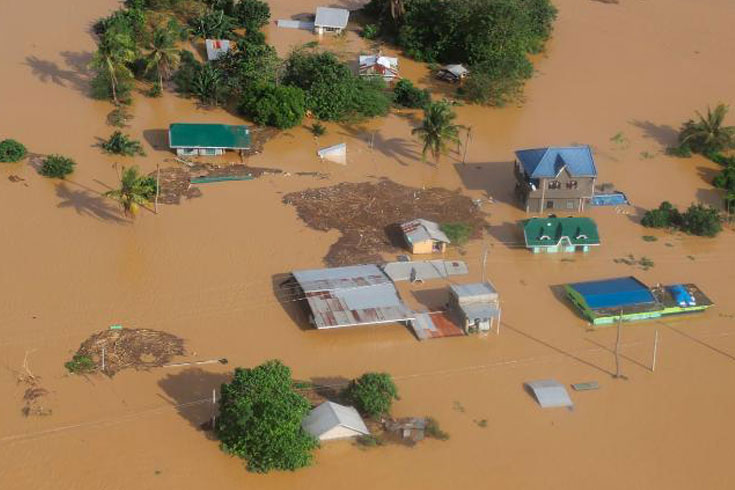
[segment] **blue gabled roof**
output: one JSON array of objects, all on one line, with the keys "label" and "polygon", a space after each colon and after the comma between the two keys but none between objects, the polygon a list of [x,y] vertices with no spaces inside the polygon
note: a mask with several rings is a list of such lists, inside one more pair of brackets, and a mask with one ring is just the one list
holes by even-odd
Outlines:
[{"label": "blue gabled roof", "polygon": [[565,167],[572,177],[595,177],[597,172],[591,150],[588,145],[569,147],[554,147],[520,150],[515,152],[519,161],[523,166],[526,173],[530,178],[554,178]]},{"label": "blue gabled roof", "polygon": [[569,286],[580,294],[584,299],[590,309],[611,308],[617,308],[642,304],[654,303],[655,299],[649,288],[635,277],[626,277],[594,281],[569,284]]}]

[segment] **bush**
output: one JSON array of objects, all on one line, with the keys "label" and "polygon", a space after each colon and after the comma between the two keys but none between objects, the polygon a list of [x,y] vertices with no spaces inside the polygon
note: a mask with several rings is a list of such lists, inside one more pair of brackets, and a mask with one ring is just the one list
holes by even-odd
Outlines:
[{"label": "bush", "polygon": [[690,206],[681,216],[682,219],[680,227],[685,232],[698,236],[715,237],[722,229],[722,225],[719,211],[715,208],[696,203]]},{"label": "bush", "polygon": [[63,178],[73,172],[76,162],[69,158],[57,154],[53,154],[45,158],[39,172],[41,175],[52,178]]},{"label": "bush", "polygon": [[372,78],[359,78],[355,80],[356,89],[354,93],[352,109],[347,117],[358,118],[368,118],[384,116],[389,112],[391,104],[391,98],[386,92],[385,81],[381,78],[370,77]]},{"label": "bush", "polygon": [[261,86],[251,91],[247,92],[239,108],[241,113],[250,118],[257,124],[271,126],[281,129],[291,128],[300,124],[305,112],[305,99],[303,90],[295,86],[274,85],[270,84]]},{"label": "bush", "polygon": [[27,150],[25,146],[17,141],[12,139],[6,139],[0,142],[0,162],[17,162],[24,158],[27,154]]},{"label": "bush", "polygon": [[515,77],[505,77],[500,74],[486,71],[480,66],[471,67],[470,73],[465,82],[462,86],[458,88],[458,95],[473,103],[489,106],[502,107],[518,99],[522,95],[523,82],[523,78]]},{"label": "bush", "polygon": [[318,121],[316,121],[311,125],[310,130],[314,136],[319,137],[317,136],[322,136],[326,133],[327,129],[326,128],[323,124]]},{"label": "bush", "polygon": [[370,417],[376,418],[390,413],[391,406],[394,399],[398,401],[398,390],[391,377],[388,373],[365,373],[359,378],[352,380],[346,391],[346,396],[356,407],[360,412]]},{"label": "bush", "polygon": [[440,228],[447,236],[452,243],[456,245],[461,245],[467,242],[471,236],[473,231],[472,226],[466,223],[460,222],[455,223],[447,223],[441,224]]},{"label": "bush", "polygon": [[263,1],[257,0],[241,0],[235,7],[233,14],[248,31],[257,30],[268,24],[271,14],[269,5]]},{"label": "bush", "polygon": [[364,26],[361,34],[363,38],[370,40],[376,39],[379,35],[379,27],[374,24],[368,24]]},{"label": "bush", "polygon": [[688,158],[692,156],[692,151],[688,144],[681,144],[674,147],[666,147],[666,153],[667,155],[676,157],[681,158]]},{"label": "bush", "polygon": [[133,156],[137,155],[144,156],[145,153],[140,142],[131,138],[120,131],[115,131],[108,140],[102,142],[101,145],[102,149],[107,153],[125,156]]},{"label": "bush", "polygon": [[94,372],[96,369],[96,365],[90,357],[85,355],[75,354],[72,359],[64,364],[65,368],[71,373],[78,374],[82,374]]},{"label": "bush", "polygon": [[318,444],[316,440],[304,431],[301,425],[302,419],[309,413],[310,405],[306,399],[294,391],[290,369],[277,360],[273,360],[251,369],[236,368],[231,382],[222,384],[220,395],[219,412],[215,429],[223,450],[246,460],[248,470],[263,473],[273,470],[293,470],[312,464],[311,452]]},{"label": "bush", "polygon": [[646,227],[653,228],[664,228],[677,227],[681,221],[681,216],[679,212],[672,204],[667,201],[663,201],[657,209],[646,211],[642,219],[641,224]]},{"label": "bush", "polygon": [[429,91],[425,89],[423,90],[413,85],[411,81],[407,79],[401,79],[395,84],[393,91],[393,100],[398,105],[409,108],[422,108],[431,100]]},{"label": "bush", "polygon": [[[427,417],[426,422],[427,422],[426,426],[425,431],[426,436],[429,437],[444,441],[449,439],[449,434],[441,429],[439,425],[438,421],[431,417]],[[477,424],[483,427],[486,425],[486,420],[484,425]]]}]

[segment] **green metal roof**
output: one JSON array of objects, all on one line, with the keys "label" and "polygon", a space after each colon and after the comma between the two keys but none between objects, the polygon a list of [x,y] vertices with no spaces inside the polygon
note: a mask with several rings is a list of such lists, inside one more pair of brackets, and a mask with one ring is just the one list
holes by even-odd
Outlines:
[{"label": "green metal roof", "polygon": [[600,241],[596,223],[591,218],[581,217],[551,217],[547,218],[532,218],[522,222],[526,244],[527,247],[540,247],[557,246],[563,241],[573,245],[599,245]]},{"label": "green metal roof", "polygon": [[169,134],[169,142],[171,148],[212,148],[235,149],[249,149],[251,144],[251,139],[248,127],[243,125],[208,124],[188,123],[174,123],[170,125]]}]

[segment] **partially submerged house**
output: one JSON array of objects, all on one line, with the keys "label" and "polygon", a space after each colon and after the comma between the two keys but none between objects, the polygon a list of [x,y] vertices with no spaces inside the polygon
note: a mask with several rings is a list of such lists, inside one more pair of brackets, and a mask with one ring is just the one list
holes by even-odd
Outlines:
[{"label": "partially submerged house", "polygon": [[475,333],[488,333],[495,325],[496,333],[499,333],[501,311],[498,294],[494,287],[488,282],[469,284],[454,284],[450,286],[448,308],[451,315],[457,319],[466,334]]},{"label": "partially submerged house", "polygon": [[199,155],[214,156],[224,154],[226,150],[236,150],[241,151],[249,149],[251,145],[251,136],[248,127],[243,125],[210,124],[188,123],[172,123],[169,129],[169,146],[180,156],[190,156]]},{"label": "partially submerged house", "polygon": [[566,284],[564,288],[568,298],[580,311],[583,316],[594,325],[612,324],[621,321],[635,321],[659,318],[665,316],[697,312],[701,312],[713,306],[713,302],[694,284],[677,284],[665,286],[660,285],[650,288],[633,276]]},{"label": "partially submerged house", "polygon": [[515,188],[516,194],[521,201],[527,212],[543,213],[552,210],[583,211],[586,202],[593,197],[597,171],[591,149],[586,146],[536,148],[516,151],[515,174],[517,181]]},{"label": "partially submerged house", "polygon": [[543,408],[568,407],[573,407],[573,403],[564,385],[555,380],[548,379],[546,380],[538,380],[525,383],[526,388],[531,391],[539,404]]},{"label": "partially submerged house", "polygon": [[330,401],[326,401],[315,408],[303,419],[302,426],[305,431],[321,441],[350,438],[370,434],[362,418],[354,407],[344,406]]},{"label": "partially submerged house", "polygon": [[349,10],[339,8],[323,7],[317,7],[314,25],[315,32],[320,35],[326,32],[330,32],[338,34],[342,32],[347,26],[349,18]]},{"label": "partially submerged house", "polygon": [[458,83],[464,80],[469,74],[469,70],[461,64],[450,64],[442,67],[436,74],[436,78],[452,83]]},{"label": "partially submerged house", "polygon": [[596,223],[592,219],[585,217],[561,217],[551,216],[547,218],[533,218],[520,222],[523,230],[526,247],[536,253],[573,252],[577,251],[588,252],[590,247],[599,246],[600,240]]},{"label": "partially submerged house", "polygon": [[399,225],[402,232],[404,239],[411,253],[416,254],[445,253],[446,245],[451,242],[437,223],[423,219],[416,219]]},{"label": "partially submerged house", "polygon": [[227,40],[213,39],[206,39],[205,42],[207,57],[208,61],[213,61],[218,59],[225,54],[230,51],[231,47],[231,41]]},{"label": "partially submerged house", "polygon": [[359,75],[367,77],[380,77],[388,83],[400,78],[398,67],[398,58],[394,57],[389,57],[383,56],[380,52],[376,55],[359,55]]},{"label": "partially submerged house", "polygon": [[333,268],[293,271],[292,274],[299,296],[303,297],[311,323],[318,329],[326,329],[392,323],[407,323],[414,319],[414,313],[402,302],[392,281],[377,265],[358,265]]}]

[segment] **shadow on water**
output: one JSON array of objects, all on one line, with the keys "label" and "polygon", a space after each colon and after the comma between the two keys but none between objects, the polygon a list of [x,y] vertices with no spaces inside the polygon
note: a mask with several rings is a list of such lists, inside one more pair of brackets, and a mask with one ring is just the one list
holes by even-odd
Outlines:
[{"label": "shadow on water", "polygon": [[302,293],[291,273],[274,274],[271,279],[272,280],[271,287],[276,300],[280,302],[284,310],[288,315],[292,322],[298,326],[302,331],[311,331],[315,329],[311,324],[308,317],[306,302],[302,297]]},{"label": "shadow on water", "polygon": [[386,137],[381,130],[370,131],[363,127],[349,126],[342,126],[342,130],[338,134],[351,138],[359,139],[366,142],[370,145],[372,143],[373,150],[380,153],[389,158],[393,159],[401,165],[406,166],[410,164],[405,160],[418,160],[421,154],[415,150],[416,144],[414,141],[405,138],[397,137]]},{"label": "shadow on water", "polygon": [[207,439],[214,439],[214,434],[210,431],[204,429],[211,426],[211,416],[216,413],[217,407],[212,404],[212,391],[216,390],[218,395],[222,384],[231,380],[230,374],[209,372],[199,368],[191,368],[168,375],[157,382],[166,395],[164,399],[176,408],[178,414],[190,423],[195,429],[204,431]]},{"label": "shadow on water", "polygon": [[[121,213],[120,208],[115,202],[99,194],[84,187],[69,181],[65,181],[57,185],[56,190],[56,195],[62,200],[57,206],[57,208],[72,208],[77,214],[94,218],[103,221],[120,224],[128,224],[132,222],[128,219],[124,218]],[[82,188],[80,189],[71,189],[68,184],[73,184]]]},{"label": "shadow on water", "polygon": [[43,83],[52,83],[59,86],[71,88],[89,96],[89,83],[91,75],[89,64],[92,59],[92,54],[88,52],[75,52],[65,51],[60,54],[64,58],[66,67],[61,66],[55,62],[41,59],[35,56],[29,56],[25,58],[25,64],[31,69],[31,73]]},{"label": "shadow on water", "polygon": [[642,130],[644,138],[652,139],[664,147],[675,146],[678,140],[678,131],[669,125],[658,125],[650,121],[632,120],[630,124]]},{"label": "shadow on water", "polygon": [[161,151],[169,151],[168,130],[166,129],[144,129],[143,132],[143,136],[146,141],[154,150]]},{"label": "shadow on water", "polygon": [[476,162],[458,163],[454,164],[455,170],[459,176],[465,188],[469,190],[477,190],[484,191],[488,198],[492,197],[496,201],[506,203],[518,208],[520,208],[518,200],[515,197],[515,185],[514,164],[511,160],[501,162],[486,162],[480,163]]}]

